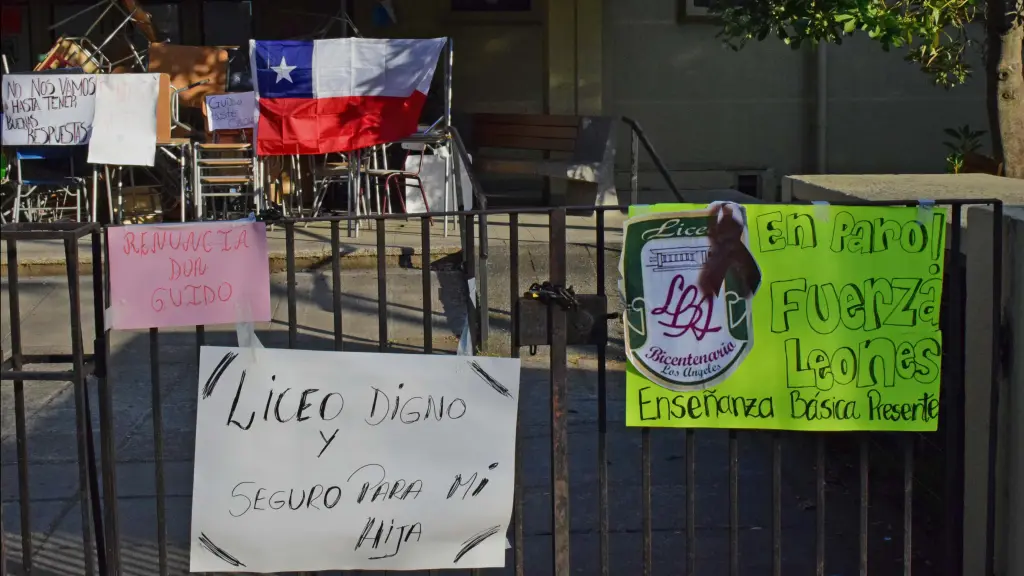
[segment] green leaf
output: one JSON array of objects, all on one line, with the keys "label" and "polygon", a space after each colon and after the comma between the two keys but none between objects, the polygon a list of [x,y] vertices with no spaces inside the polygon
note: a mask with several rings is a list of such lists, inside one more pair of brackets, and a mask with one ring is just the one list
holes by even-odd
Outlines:
[{"label": "green leaf", "polygon": [[802,0],[760,0],[743,2],[727,0],[718,11],[723,23],[722,32],[724,38],[738,41],[748,39],[768,40],[768,36],[776,36],[791,46],[820,42],[841,43],[845,37],[862,32],[876,41],[880,49],[902,52],[906,59],[916,64],[937,85],[949,87],[961,84],[968,78],[971,69],[968,59],[973,41],[972,22],[977,22],[984,10],[984,0],[838,0],[834,1]]}]

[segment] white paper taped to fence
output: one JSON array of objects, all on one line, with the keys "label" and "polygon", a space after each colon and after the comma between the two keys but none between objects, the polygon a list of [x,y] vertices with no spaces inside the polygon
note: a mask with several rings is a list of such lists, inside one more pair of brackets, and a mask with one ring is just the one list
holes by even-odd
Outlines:
[{"label": "white paper taped to fence", "polygon": [[2,146],[70,145],[81,145],[89,141],[93,124],[97,76],[84,74],[13,74],[4,76],[2,80],[3,121]]},{"label": "white paper taped to fence", "polygon": [[[415,152],[406,158],[405,167],[406,173],[419,173],[419,180],[405,178],[406,213],[421,213],[428,212],[424,197],[429,204],[429,211],[433,212],[467,210],[473,209],[473,192],[472,183],[467,166],[462,162],[457,163],[457,170],[462,192],[461,198],[452,193],[453,201],[458,200],[462,205],[445,205],[445,177],[448,152],[443,148],[438,148],[436,153],[421,156]],[[454,179],[448,183],[453,190],[458,190]]]},{"label": "white paper taped to fence", "polygon": [[95,164],[149,166],[154,166],[156,147],[157,102],[159,95],[159,74],[105,74],[97,76],[96,105],[93,133],[89,143],[88,162]]},{"label": "white paper taped to fence", "polygon": [[511,518],[514,483],[515,434],[520,372],[519,359],[203,347],[200,360],[191,545],[191,570],[206,572],[274,572],[283,571],[461,569],[505,566],[505,535]]},{"label": "white paper taped to fence", "polygon": [[253,92],[244,92],[206,96],[208,127],[209,131],[246,129],[254,127],[255,109],[255,98]]}]

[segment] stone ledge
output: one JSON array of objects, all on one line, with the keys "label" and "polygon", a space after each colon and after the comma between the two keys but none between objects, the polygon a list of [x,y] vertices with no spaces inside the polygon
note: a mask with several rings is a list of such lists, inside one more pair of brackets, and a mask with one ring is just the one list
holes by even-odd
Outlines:
[{"label": "stone ledge", "polygon": [[1024,204],[1024,181],[984,174],[883,174],[879,175],[796,175],[784,177],[782,185],[782,203],[816,200],[834,202],[858,200],[883,201],[929,199],[936,200],[969,199],[1001,199],[1006,204]]}]

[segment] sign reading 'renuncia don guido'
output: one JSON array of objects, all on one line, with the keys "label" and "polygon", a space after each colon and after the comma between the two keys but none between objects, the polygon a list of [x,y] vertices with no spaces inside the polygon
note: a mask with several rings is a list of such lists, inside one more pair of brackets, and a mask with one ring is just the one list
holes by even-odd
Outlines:
[{"label": "sign reading 'renuncia don guido'", "polygon": [[945,255],[946,209],[930,207],[879,207],[716,204],[631,206],[620,263],[625,348],[630,361],[626,376],[626,424],[632,426],[747,428],[806,430],[934,431],[938,426],[942,336],[939,326]]},{"label": "sign reading 'renuncia don guido'", "polygon": [[[742,206],[728,205],[721,208],[707,209],[635,217],[628,222],[625,233],[626,245],[619,262],[626,281],[624,321],[627,353],[636,369],[653,382],[677,391],[694,391],[711,387],[727,378],[748,355],[753,343],[751,301],[760,279],[760,273],[746,246],[747,235]],[[700,286],[702,271],[709,263],[713,241],[727,238],[737,243],[720,252],[720,256],[741,258],[744,268],[730,267],[724,262],[710,264],[717,266],[704,276],[705,283],[717,283],[717,289],[704,294]]]}]

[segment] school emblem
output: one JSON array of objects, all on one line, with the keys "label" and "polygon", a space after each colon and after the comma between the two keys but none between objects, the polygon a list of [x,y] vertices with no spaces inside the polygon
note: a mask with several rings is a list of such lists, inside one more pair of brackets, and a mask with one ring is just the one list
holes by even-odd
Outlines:
[{"label": "school emblem", "polygon": [[626,351],[632,365],[652,382],[676,391],[697,391],[712,387],[725,380],[743,361],[753,347],[752,300],[760,284],[760,270],[749,250],[745,211],[741,205],[717,202],[706,209],[668,213],[652,213],[630,218],[624,226],[624,244],[620,259],[621,290],[625,299],[624,322]]}]

